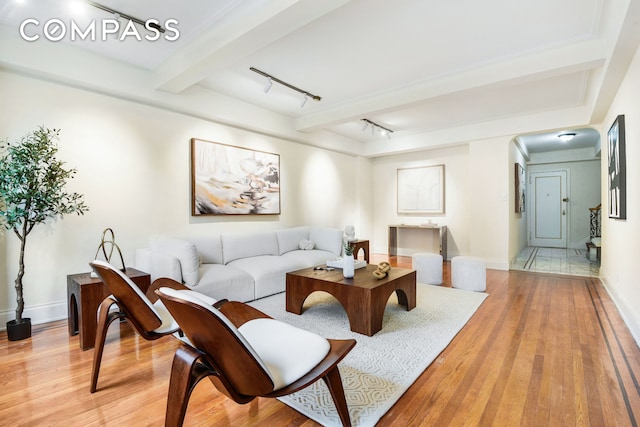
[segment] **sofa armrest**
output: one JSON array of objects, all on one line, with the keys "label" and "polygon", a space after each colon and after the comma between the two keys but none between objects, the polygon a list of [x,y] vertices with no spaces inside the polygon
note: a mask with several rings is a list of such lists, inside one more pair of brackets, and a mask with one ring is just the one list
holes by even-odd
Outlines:
[{"label": "sofa armrest", "polygon": [[149,273],[151,282],[155,281],[159,278],[169,278],[182,283],[183,281],[180,261],[176,257],[146,248],[142,249],[137,249],[135,253],[135,268],[142,271]]}]

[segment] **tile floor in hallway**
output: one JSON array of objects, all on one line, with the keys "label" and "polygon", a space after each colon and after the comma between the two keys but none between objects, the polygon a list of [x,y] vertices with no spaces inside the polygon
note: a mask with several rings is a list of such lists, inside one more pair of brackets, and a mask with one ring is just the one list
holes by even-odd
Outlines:
[{"label": "tile floor in hallway", "polygon": [[530,271],[593,277],[599,277],[599,261],[595,262],[589,261],[586,249],[569,249],[536,247],[525,247],[511,265],[511,270],[517,270]]}]

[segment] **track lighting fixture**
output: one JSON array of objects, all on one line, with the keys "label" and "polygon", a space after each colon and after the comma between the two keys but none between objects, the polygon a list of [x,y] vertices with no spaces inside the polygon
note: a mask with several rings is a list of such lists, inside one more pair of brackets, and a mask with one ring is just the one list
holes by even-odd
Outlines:
[{"label": "track lighting fixture", "polygon": [[390,129],[380,125],[368,119],[364,118],[360,120],[364,123],[364,125],[362,129],[363,133],[368,127],[370,127],[372,136],[374,136],[376,130],[382,135],[387,136],[388,139],[391,139],[391,135],[394,131]]},{"label": "track lighting fixture", "polygon": [[143,27],[147,26],[155,29],[161,33],[165,33],[166,30],[158,24],[152,21],[148,21],[146,22],[140,19],[123,13],[98,3],[89,0],[88,4],[99,9],[109,13],[113,15],[116,19],[123,18],[127,20],[131,21]]},{"label": "track lighting fixture", "polygon": [[268,80],[267,86],[265,87],[264,91],[266,94],[270,90],[273,83],[274,82],[278,83],[290,89],[302,94],[304,97],[301,106],[302,109],[308,100],[308,99],[312,99],[315,101],[320,101],[321,97],[317,95],[312,94],[309,92],[301,89],[260,70],[250,66],[250,70],[267,78]]}]

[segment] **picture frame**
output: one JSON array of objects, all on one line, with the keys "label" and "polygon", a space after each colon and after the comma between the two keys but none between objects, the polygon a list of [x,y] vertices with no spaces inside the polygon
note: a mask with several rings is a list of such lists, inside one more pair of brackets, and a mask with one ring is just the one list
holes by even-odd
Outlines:
[{"label": "picture frame", "polygon": [[440,165],[409,168],[401,168],[397,169],[397,210],[398,214],[444,214],[445,210],[445,183],[444,164]]},{"label": "picture frame", "polygon": [[525,202],[525,198],[526,180],[525,171],[520,163],[515,163],[515,213],[521,213],[525,212],[526,207]]},{"label": "picture frame", "polygon": [[196,138],[191,138],[191,210],[193,216],[220,215],[280,215],[280,156],[277,154],[209,141]]},{"label": "picture frame", "polygon": [[608,211],[609,218],[618,219],[626,219],[626,153],[625,124],[624,115],[618,115],[611,126],[607,134],[608,150]]}]

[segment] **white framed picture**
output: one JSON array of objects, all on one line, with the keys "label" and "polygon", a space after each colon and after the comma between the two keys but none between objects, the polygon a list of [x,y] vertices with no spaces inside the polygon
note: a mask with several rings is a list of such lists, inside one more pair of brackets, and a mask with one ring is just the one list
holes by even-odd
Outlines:
[{"label": "white framed picture", "polygon": [[397,212],[400,214],[443,214],[445,211],[445,200],[444,195],[445,185],[444,165],[436,165],[434,166],[429,166],[410,168],[402,168],[397,170]]}]

